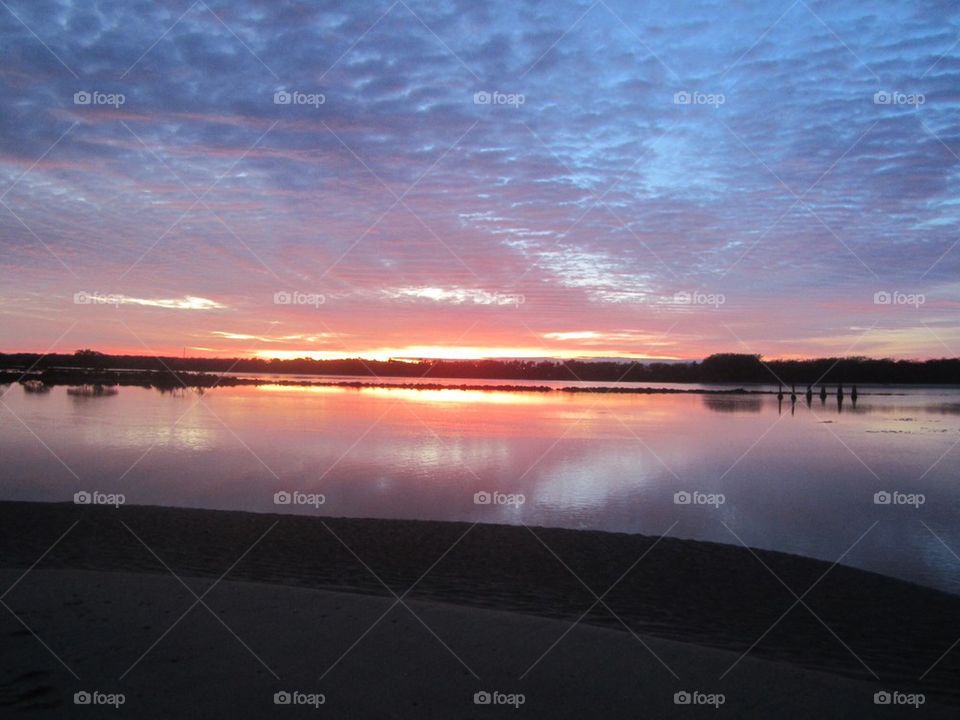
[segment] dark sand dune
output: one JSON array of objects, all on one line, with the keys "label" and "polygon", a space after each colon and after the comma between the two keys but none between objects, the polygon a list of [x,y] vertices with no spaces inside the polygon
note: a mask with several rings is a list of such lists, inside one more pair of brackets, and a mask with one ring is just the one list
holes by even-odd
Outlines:
[{"label": "dark sand dune", "polygon": [[[485,664],[503,670],[512,683],[561,634],[596,602],[592,591],[605,597],[582,620],[575,633],[603,632],[603,638],[620,638],[644,658],[644,668],[672,688],[674,679],[639,642],[675,649],[678,678],[692,675],[746,693],[742,684],[768,667],[765,683],[783,682],[783,697],[805,692],[797,679],[804,668],[834,675],[858,699],[872,687],[926,693],[929,705],[960,702],[960,651],[944,654],[960,635],[960,597],[863,571],[784,554],[682,540],[593,532],[452,523],[317,518],[145,507],[102,508],[62,504],[0,503],[0,564],[9,583],[47,551],[57,536],[74,527],[4,601],[29,613],[32,582],[55,569],[110,571],[143,578],[163,576],[165,592],[180,597],[166,616],[147,613],[142,623],[129,626],[144,648],[193,601],[189,594],[169,573],[164,563],[198,592],[229,569],[227,580],[286,586],[340,591],[323,595],[324,623],[338,623],[336,607],[371,607],[370,623],[394,601],[389,590],[428,606],[445,618],[451,646],[483,643],[484,632],[459,633],[464,624],[445,616],[459,606],[506,611],[495,615],[544,624],[536,641],[510,650],[501,661],[491,647],[478,652]],[[6,706],[47,702],[50,683],[36,671],[62,672],[34,639],[10,616],[1,628],[6,637],[32,641],[44,662],[10,668],[7,655],[0,699]],[[83,594],[66,584],[56,606],[62,615],[94,621],[102,611],[84,606]],[[103,601],[128,608],[142,590],[154,580],[138,580],[127,596],[119,589]],[[305,595],[271,595],[252,616],[269,624],[270,603],[293,597],[313,608]],[[349,624],[337,638],[342,652],[366,627]],[[785,584],[800,596],[822,577],[799,605]],[[116,652],[129,661],[130,651],[112,639]],[[37,622],[46,627],[52,622],[49,608]],[[213,589],[222,604],[226,584]],[[876,709],[870,701],[861,714],[870,717]],[[446,650],[421,627],[425,639]],[[753,645],[749,655],[736,666],[739,656]],[[709,671],[697,663],[709,655]],[[83,572],[75,577],[105,576]]]},{"label": "dark sand dune", "polygon": [[[35,569],[8,597],[12,607],[37,633],[49,650],[29,633],[8,637],[6,630],[19,624],[8,613],[0,621],[0,716],[45,718],[90,717],[151,719],[332,717],[339,718],[558,718],[695,718],[709,716],[795,720],[861,717],[954,718],[957,709],[929,699],[920,709],[874,706],[875,685],[747,657],[723,680],[719,676],[738,657],[734,653],[649,637],[640,642],[626,632],[534,616],[414,600],[396,607],[392,598],[226,580],[214,587],[200,607],[188,590],[170,575],[135,573]],[[123,693],[120,709],[77,707],[74,692]],[[274,693],[285,691],[324,697],[322,706],[293,708],[274,704]],[[474,704],[475,692],[523,694],[520,707]],[[676,704],[674,693],[686,691],[724,697],[721,707]],[[201,595],[211,580],[184,577],[191,590]],[[10,583],[19,572],[0,571],[0,581]],[[43,668],[43,672],[10,672],[11,667]]]}]

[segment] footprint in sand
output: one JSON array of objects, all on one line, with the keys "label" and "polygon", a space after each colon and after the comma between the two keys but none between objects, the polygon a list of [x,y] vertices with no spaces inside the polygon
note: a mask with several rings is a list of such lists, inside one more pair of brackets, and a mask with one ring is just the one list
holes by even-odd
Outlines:
[{"label": "footprint in sand", "polygon": [[63,704],[61,696],[54,686],[50,684],[50,674],[44,671],[29,671],[9,680],[0,681],[0,708],[14,708],[26,710],[33,708],[54,708]]}]

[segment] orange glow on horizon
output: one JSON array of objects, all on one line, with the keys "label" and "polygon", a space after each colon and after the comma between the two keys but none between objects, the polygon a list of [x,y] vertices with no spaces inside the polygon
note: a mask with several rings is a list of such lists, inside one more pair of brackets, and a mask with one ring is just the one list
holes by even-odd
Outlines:
[{"label": "orange glow on horizon", "polygon": [[545,358],[566,359],[609,358],[650,361],[681,359],[674,356],[662,356],[640,355],[617,350],[595,351],[585,355],[584,349],[574,350],[568,349],[517,347],[494,347],[408,346],[401,348],[383,348],[359,352],[352,354],[340,351],[293,350],[289,351],[265,350],[254,353],[255,357],[265,359],[274,358],[284,360],[306,358],[318,360],[327,360],[355,358],[384,361],[391,359],[404,360],[428,359],[457,360],[509,359],[524,358],[541,359]]}]

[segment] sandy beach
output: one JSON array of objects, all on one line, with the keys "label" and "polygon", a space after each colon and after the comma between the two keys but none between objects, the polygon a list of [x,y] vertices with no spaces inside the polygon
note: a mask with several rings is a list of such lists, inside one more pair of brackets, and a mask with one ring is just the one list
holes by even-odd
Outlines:
[{"label": "sandy beach", "polygon": [[[285,692],[336,717],[479,717],[508,711],[518,717],[622,717],[643,710],[648,717],[684,717],[715,710],[739,717],[833,717],[909,714],[911,706],[877,708],[874,692],[923,693],[926,716],[955,717],[960,657],[947,652],[960,630],[960,597],[877,575],[794,556],[677,539],[551,529],[427,522],[318,518],[149,507],[104,507],[0,502],[0,559],[4,621],[0,705],[46,718],[91,711],[74,705],[74,692],[123,693],[124,703],[110,717],[282,717],[295,710],[274,704],[274,693]],[[474,704],[477,692],[501,693],[490,698],[512,704],[496,707]],[[692,705],[675,704],[676,692],[691,692]]]}]

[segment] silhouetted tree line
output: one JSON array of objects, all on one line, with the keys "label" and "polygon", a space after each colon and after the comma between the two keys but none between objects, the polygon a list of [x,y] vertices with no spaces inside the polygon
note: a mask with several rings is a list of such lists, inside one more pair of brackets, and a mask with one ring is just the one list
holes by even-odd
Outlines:
[{"label": "silhouetted tree line", "polygon": [[699,382],[776,383],[780,380],[801,387],[816,381],[824,383],[922,383],[935,384],[960,383],[960,358],[917,361],[866,358],[862,357],[763,361],[761,356],[730,353],[712,355],[700,362],[631,364],[627,362],[580,360],[442,360],[420,361],[341,359],[336,360],[290,359],[161,358],[131,355],[107,355],[91,350],[80,350],[73,354],[0,354],[0,368],[22,370],[32,367],[36,370],[59,369],[129,370],[221,373],[229,371],[244,373],[448,378],[626,382],[662,382],[695,383]]}]

